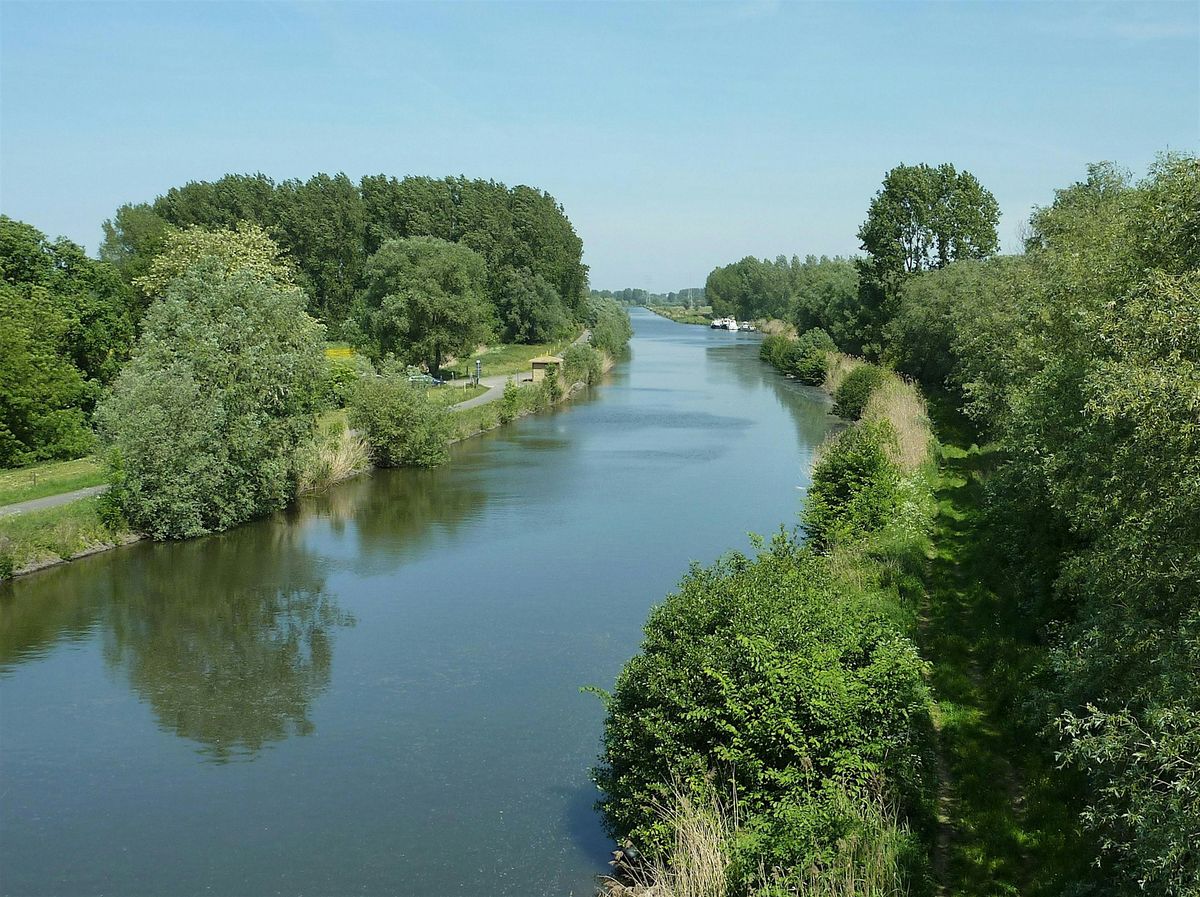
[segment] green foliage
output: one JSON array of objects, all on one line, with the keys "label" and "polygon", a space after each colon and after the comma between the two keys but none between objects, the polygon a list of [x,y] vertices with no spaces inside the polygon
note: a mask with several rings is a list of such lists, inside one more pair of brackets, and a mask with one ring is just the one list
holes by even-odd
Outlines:
[{"label": "green foliage", "polygon": [[162,298],[147,313],[133,360],[123,369],[97,414],[114,473],[114,492],[131,526],[156,538],[182,538],[220,531],[284,506],[295,492],[298,447],[311,432],[323,382],[322,328],[304,312],[305,298],[296,288],[280,285],[247,269],[229,274],[225,258],[206,258],[170,281]]},{"label": "green foliage", "polygon": [[90,551],[131,540],[133,535],[119,513],[114,513],[105,494],[75,501],[49,508],[0,517],[0,581],[28,567],[69,559]]},{"label": "green foliage", "polygon": [[825,446],[814,469],[803,516],[806,531],[811,542],[818,547],[827,548],[836,543],[848,542],[879,531],[892,519],[900,506],[902,495],[900,472],[890,456],[895,437],[891,426],[882,420],[860,423],[843,431]]},{"label": "green foliage", "polygon": [[632,336],[632,328],[627,311],[613,299],[588,299],[585,320],[591,332],[590,344],[613,358],[618,358],[624,350]]},{"label": "green foliage", "polygon": [[828,364],[827,357],[829,352],[835,351],[836,347],[831,337],[823,330],[815,328],[801,333],[789,350],[782,369],[807,385],[821,385],[825,380]]},{"label": "green foliage", "polygon": [[262,228],[252,223],[241,222],[232,230],[209,230],[196,226],[180,231],[170,231],[164,237],[161,249],[151,262],[147,273],[133,282],[150,299],[160,296],[170,282],[203,260],[220,265],[222,271],[227,275],[246,270],[258,279],[269,279],[280,285],[293,285],[294,272],[278,246]]},{"label": "green foliage", "polygon": [[448,356],[466,354],[487,337],[492,319],[485,295],[486,269],[483,257],[464,246],[429,237],[389,241],[369,261],[367,267],[368,287],[365,296],[363,322],[377,356],[396,353],[412,364],[424,363],[435,376]]},{"label": "green foliage", "polygon": [[[319,173],[305,181],[289,180],[278,184],[265,175],[227,175],[213,182],[195,181],[170,190],[149,205],[124,205],[106,225],[102,254],[131,282],[147,276],[171,229],[233,230],[246,221],[271,233],[293,267],[295,280],[310,297],[310,311],[345,338],[355,334],[350,322],[367,286],[366,260],[390,240],[430,236],[482,254],[488,270],[487,301],[514,332],[553,331],[562,312],[571,322],[582,320],[587,271],[582,262],[582,243],[557,201],[549,194],[524,186],[509,188],[497,182],[454,177],[447,178],[367,176],[357,185],[344,175]],[[533,296],[505,293],[512,277],[532,288]]]},{"label": "green foliage", "polygon": [[382,466],[403,466],[434,467],[446,461],[452,424],[446,409],[429,398],[424,390],[411,386],[404,377],[383,376],[364,379],[355,391],[348,408],[350,424],[365,433],[375,462]]},{"label": "green foliage", "polygon": [[50,459],[78,457],[91,449],[90,416],[101,386],[110,381],[128,355],[133,341],[135,305],[131,291],[109,264],[89,259],[80,247],[64,239],[52,242],[31,226],[0,215],[0,333],[0,465],[8,466]]},{"label": "green foliage", "polygon": [[544,380],[542,385],[545,391],[550,404],[556,404],[561,400],[563,393],[563,385],[560,379],[559,372],[559,366],[555,365],[551,365],[546,368]]},{"label": "green foliage", "polygon": [[870,258],[862,268],[879,281],[895,273],[913,273],[945,266],[953,261],[986,257],[996,252],[998,245],[996,229],[1000,212],[995,198],[968,171],[958,172],[949,162],[935,167],[926,164],[897,166],[887,173],[881,189],[872,200],[866,221],[860,229],[859,237]]},{"label": "green foliage", "polygon": [[774,262],[748,257],[732,264],[714,269],[709,275],[705,287],[705,295],[717,316],[732,315],[739,319],[782,318],[787,314],[790,298],[788,262],[781,256]]},{"label": "green foliage", "polygon": [[669,801],[672,781],[701,794],[715,774],[718,790],[736,790],[742,829],[737,842],[735,875],[744,884],[758,878],[761,868],[781,871],[780,885],[793,884],[811,868],[834,860],[838,841],[861,824],[844,795],[867,793],[883,782],[903,808],[916,807],[924,790],[923,745],[929,728],[921,662],[914,648],[889,622],[846,594],[825,560],[781,535],[757,560],[734,555],[707,568],[693,567],[674,594],[650,614],[641,651],[624,667],[608,705],[602,766],[596,770],[606,822],[614,836],[629,837],[650,857],[668,852],[674,835],[656,807]]},{"label": "green foliage", "polygon": [[1162,157],[1139,184],[1111,165],[1093,165],[1083,180],[1057,192],[1053,204],[1033,213],[1025,257],[955,264],[908,278],[900,289],[898,310],[887,330],[888,356],[903,370],[961,392],[964,408],[998,440],[1000,461],[987,486],[990,549],[1023,616],[1025,637],[1044,659],[1016,698],[1034,732],[1057,720],[1063,741],[1039,744],[1046,756],[1058,752],[1081,786],[1068,798],[1103,849],[1094,881],[1079,883],[1107,894],[1196,894],[1200,873],[1196,777],[1178,758],[1194,752],[1200,717],[1195,680],[1200,660],[1200,329],[1200,161],[1179,155]]},{"label": "green foliage", "polygon": [[604,356],[599,350],[590,345],[577,344],[569,347],[562,355],[564,362],[566,381],[571,384],[582,382],[590,386],[597,384],[603,376],[604,370]]},{"label": "green foliage", "polygon": [[370,360],[359,352],[343,357],[326,357],[323,394],[325,407],[340,408],[345,407],[359,381],[374,374],[375,370]]},{"label": "green foliage", "polygon": [[527,271],[516,271],[508,267],[500,274],[497,291],[499,316],[506,340],[529,344],[554,341],[569,336],[573,329],[571,310],[565,306],[557,291],[540,275],[532,275]]},{"label": "green foliage", "polygon": [[908,275],[945,267],[952,262],[985,258],[995,253],[998,246],[996,227],[1000,210],[994,197],[968,172],[959,172],[949,163],[933,167],[925,164],[897,166],[886,175],[882,187],[871,203],[867,218],[857,234],[869,256],[857,261],[860,274],[859,301],[853,328],[858,337],[858,351],[875,358],[883,351],[883,332],[895,314],[900,288]]},{"label": "green foliage", "polygon": [[501,423],[509,423],[517,417],[520,411],[521,389],[517,385],[514,379],[510,378],[506,381],[500,402],[499,419]]},{"label": "green foliage", "polygon": [[835,403],[833,411],[844,418],[857,419],[861,416],[871,396],[884,382],[886,375],[884,370],[874,365],[862,364],[853,369],[838,386],[834,394]]}]

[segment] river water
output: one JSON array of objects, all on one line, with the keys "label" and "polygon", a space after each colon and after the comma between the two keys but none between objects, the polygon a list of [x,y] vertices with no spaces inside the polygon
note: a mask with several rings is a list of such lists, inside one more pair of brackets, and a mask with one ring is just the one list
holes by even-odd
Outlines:
[{"label": "river water", "polygon": [[37,895],[590,895],[610,849],[592,805],[598,795],[587,774],[598,752],[603,707],[580,686],[610,686],[622,663],[637,649],[644,618],[694,560],[708,562],[730,549],[749,549],[747,532],[767,533],[796,523],[813,451],[835,423],[822,394],[780,378],[757,359],[757,337],[675,324],[635,308],[632,349],[601,388],[562,410],[523,421],[455,447],[451,463],[438,470],[377,472],[305,500],[291,511],[220,536],[176,544],[137,544],[0,585],[0,894]]}]

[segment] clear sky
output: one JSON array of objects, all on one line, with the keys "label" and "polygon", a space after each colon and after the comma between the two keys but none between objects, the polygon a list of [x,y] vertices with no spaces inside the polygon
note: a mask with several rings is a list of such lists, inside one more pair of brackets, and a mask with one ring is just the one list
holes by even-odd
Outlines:
[{"label": "clear sky", "polygon": [[189,180],[257,170],[279,179],[329,172],[476,176],[536,186],[557,196],[583,239],[593,287],[671,289],[700,285],[712,267],[741,257],[856,252],[855,232],[885,171],[898,163],[950,161],[975,173],[1001,202],[1001,245],[1014,250],[1031,206],[1051,201],[1053,189],[1083,177],[1088,161],[1113,160],[1140,175],[1160,150],[1200,150],[1200,2],[1120,3],[557,3],[553,4],[34,3],[0,1],[0,211],[97,250],[103,221],[124,201],[143,201]]}]

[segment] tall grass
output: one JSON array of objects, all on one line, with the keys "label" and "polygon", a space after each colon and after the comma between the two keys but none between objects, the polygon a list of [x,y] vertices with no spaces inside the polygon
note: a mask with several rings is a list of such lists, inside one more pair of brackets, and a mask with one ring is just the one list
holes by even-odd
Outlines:
[{"label": "tall grass", "polygon": [[[735,893],[730,874],[735,858],[735,846],[741,833],[735,802],[729,807],[712,793],[697,801],[676,785],[670,803],[658,809],[675,836],[668,855],[648,861],[627,861],[625,851],[616,851],[619,877],[606,878],[601,892],[607,897],[732,897]],[[844,794],[845,807],[859,824],[836,843],[830,862],[800,872],[759,869],[758,880],[746,897],[905,897],[910,893],[904,872],[910,833],[888,804],[876,793],[856,799]]]},{"label": "tall grass", "polygon": [[862,419],[867,421],[886,420],[891,424],[896,436],[896,445],[893,459],[904,472],[911,473],[931,458],[933,436],[926,403],[916,386],[894,374],[889,374],[884,381],[871,395],[863,411]]},{"label": "tall grass", "polygon": [[363,434],[347,427],[340,420],[330,426],[320,430],[305,454],[299,476],[298,488],[301,493],[319,491],[335,483],[365,471],[372,466],[369,444]]},{"label": "tall grass", "polygon": [[826,378],[824,386],[830,394],[836,392],[848,374],[856,368],[866,363],[863,359],[851,356],[838,352],[830,352],[827,356],[828,361]]}]

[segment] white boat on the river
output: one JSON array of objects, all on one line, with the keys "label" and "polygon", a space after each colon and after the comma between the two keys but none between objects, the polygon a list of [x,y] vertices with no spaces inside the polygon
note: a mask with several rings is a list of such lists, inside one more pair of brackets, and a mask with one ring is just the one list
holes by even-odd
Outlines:
[{"label": "white boat on the river", "polygon": [[715,318],[710,325],[710,329],[723,329],[736,332],[739,328],[738,322],[732,317]]}]

